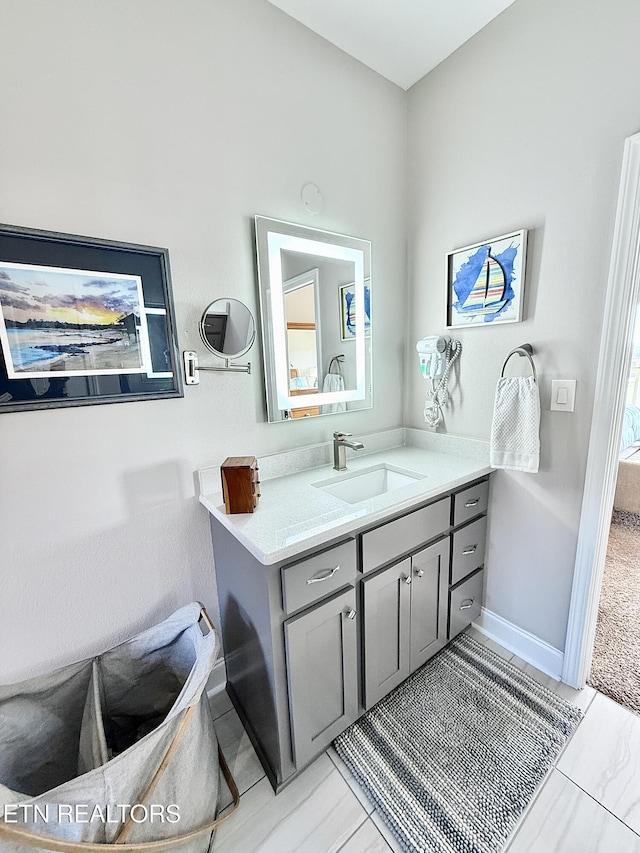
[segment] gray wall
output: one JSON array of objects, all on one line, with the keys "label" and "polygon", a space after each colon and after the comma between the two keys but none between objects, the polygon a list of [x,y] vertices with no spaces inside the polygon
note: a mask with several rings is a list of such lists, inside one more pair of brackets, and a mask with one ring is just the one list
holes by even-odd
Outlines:
[{"label": "gray wall", "polygon": [[[424,389],[413,347],[417,339],[444,328],[444,255],[447,250],[525,226],[530,237],[525,323],[462,331],[461,385],[446,419],[449,433],[488,438],[494,387],[505,353],[527,339],[535,345],[546,411],[551,377],[578,378],[577,414],[542,412],[542,469],[539,475],[498,474],[495,479],[487,607],[563,649],[592,407],[597,353],[623,140],[640,129],[640,6],[633,0],[600,3],[571,0],[519,0],[406,95],[261,0],[53,0],[0,0],[3,55],[0,95],[3,134],[0,161],[0,222],[163,246],[170,249],[180,348],[202,350],[197,330],[200,313],[212,299],[231,295],[257,308],[251,218],[255,212],[373,240],[374,353],[375,407],[369,411],[274,425],[265,424],[259,345],[250,352],[253,374],[208,375],[182,399],[8,414],[0,416],[0,522],[3,617],[0,623],[0,681],[21,677],[102,649],[194,597],[216,610],[207,515],[196,501],[193,472],[230,454],[265,453],[323,440],[339,425],[357,434],[400,425],[404,374],[406,425],[421,426]],[[302,208],[299,189],[311,180],[326,197],[323,214],[311,218]],[[409,301],[406,295],[406,234],[409,238]]]},{"label": "gray wall", "polygon": [[[384,284],[405,282],[405,192],[406,97],[402,91],[308,31],[263,0],[19,0],[0,0],[3,52],[0,99],[3,130],[0,160],[0,221],[17,225],[169,247],[180,349],[196,349],[207,363],[197,330],[201,311],[216,297],[237,297],[257,309],[252,221],[255,213],[372,239],[379,315],[389,320],[375,337],[376,407],[373,411],[280,425],[265,424],[259,344],[249,353],[253,374],[203,374],[200,386],[187,388],[184,399],[2,414],[0,418],[0,524],[2,591],[0,682],[17,678],[100,650],[196,597],[217,611],[207,513],[196,500],[193,471],[236,454],[259,454],[325,440],[339,426],[355,433],[397,427],[401,422],[404,351],[397,333],[406,315],[405,287]],[[306,182],[316,182],[325,196],[324,212],[314,218],[304,211],[299,192]]]},{"label": "gray wall", "polygon": [[[529,340],[535,348],[542,395],[541,470],[537,475],[500,472],[495,476],[488,564],[486,607],[562,650],[564,645],[589,436],[601,325],[624,138],[640,130],[640,5],[634,0],[616,0],[607,4],[577,0],[519,0],[409,91],[410,339],[407,352],[406,425],[421,426],[424,390],[412,344],[425,335],[443,333],[445,310],[444,268],[446,251],[521,228],[530,229],[524,323],[455,331],[462,341],[461,382],[445,420],[449,433],[486,439],[489,435],[495,386],[504,357],[512,347]],[[577,378],[576,414],[549,412],[551,378]]]}]

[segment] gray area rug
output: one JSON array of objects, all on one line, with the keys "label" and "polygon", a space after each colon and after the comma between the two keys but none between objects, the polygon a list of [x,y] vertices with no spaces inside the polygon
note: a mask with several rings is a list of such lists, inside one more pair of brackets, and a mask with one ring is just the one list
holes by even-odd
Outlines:
[{"label": "gray area rug", "polygon": [[429,853],[498,853],[538,786],[582,717],[582,712],[465,634],[461,634],[436,656],[335,740],[335,747],[405,851]]},{"label": "gray area rug", "polygon": [[615,511],[611,525],[596,628],[594,651],[589,683],[593,687],[636,713],[640,713],[640,516],[629,512]]}]

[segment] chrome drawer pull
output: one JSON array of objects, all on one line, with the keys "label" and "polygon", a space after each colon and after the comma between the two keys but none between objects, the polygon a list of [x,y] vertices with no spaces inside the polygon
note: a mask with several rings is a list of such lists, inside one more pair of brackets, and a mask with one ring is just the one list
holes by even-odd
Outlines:
[{"label": "chrome drawer pull", "polygon": [[468,599],[464,600],[459,609],[462,610],[470,609],[473,605],[474,601],[473,599]]},{"label": "chrome drawer pull", "polygon": [[310,578],[305,582],[309,585],[327,580],[334,576],[339,569],[340,569],[340,565],[338,565],[332,569],[328,569],[320,574]]},{"label": "chrome drawer pull", "polygon": [[477,548],[477,544],[476,544],[472,546],[469,546],[463,550],[462,551],[462,555],[469,555],[475,553],[475,552]]},{"label": "chrome drawer pull", "polygon": [[416,568],[415,573],[418,578],[422,578],[424,575],[424,570],[422,569],[417,569]]},{"label": "chrome drawer pull", "polygon": [[344,612],[344,614],[348,620],[352,620],[357,616],[356,611],[351,608]]},{"label": "chrome drawer pull", "polygon": [[475,506],[479,504],[479,499],[477,498],[467,501],[464,505],[465,508],[470,508]]},{"label": "chrome drawer pull", "polygon": [[404,574],[401,576],[404,583],[408,585],[412,584],[412,579],[410,575],[404,575]]}]

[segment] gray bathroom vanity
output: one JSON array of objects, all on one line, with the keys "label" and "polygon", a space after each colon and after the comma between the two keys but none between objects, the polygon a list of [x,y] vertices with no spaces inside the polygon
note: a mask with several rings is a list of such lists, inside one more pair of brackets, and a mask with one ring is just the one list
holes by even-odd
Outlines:
[{"label": "gray bathroom vanity", "polygon": [[228,691],[276,792],[329,745],[344,729],[424,663],[481,614],[490,466],[477,461],[406,447],[353,461],[345,479],[385,469],[412,473],[414,481],[363,501],[348,503],[323,490],[335,482],[331,469],[315,469],[263,482],[260,505],[253,515],[226,516],[215,495],[200,496],[210,513]]}]

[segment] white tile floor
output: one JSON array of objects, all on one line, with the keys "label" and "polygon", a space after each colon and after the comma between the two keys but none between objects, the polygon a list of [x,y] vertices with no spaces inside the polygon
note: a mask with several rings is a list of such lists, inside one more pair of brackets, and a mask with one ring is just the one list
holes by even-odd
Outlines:
[{"label": "white tile floor", "polygon": [[[473,636],[585,711],[584,718],[503,849],[508,853],[640,853],[640,718],[588,687],[578,692],[536,670],[470,628]],[[211,699],[218,737],[242,796],[239,811],[217,831],[213,853],[377,853],[401,850],[395,840],[332,747],[276,797],[225,692]]]}]

